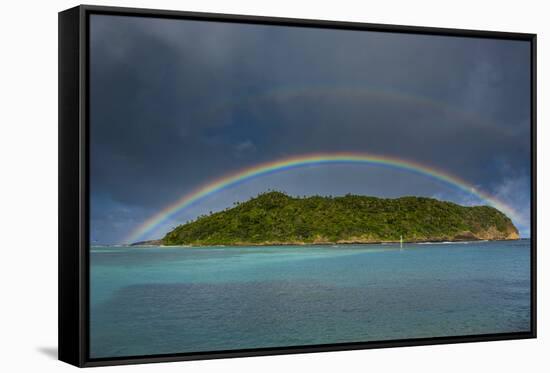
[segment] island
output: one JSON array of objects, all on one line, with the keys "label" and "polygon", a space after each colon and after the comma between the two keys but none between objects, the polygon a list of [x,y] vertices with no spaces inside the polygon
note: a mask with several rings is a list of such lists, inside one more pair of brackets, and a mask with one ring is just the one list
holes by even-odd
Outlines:
[{"label": "island", "polygon": [[429,242],[495,240],[519,240],[518,230],[507,216],[495,208],[488,206],[464,206],[451,202],[431,198],[412,196],[396,198],[382,198],[358,195],[293,197],[278,191],[267,191],[245,202],[235,202],[233,207],[203,215],[194,220],[178,226],[166,234],[162,239],[137,242],[131,245],[140,246],[251,246],[345,244],[364,244],[406,242]]}]

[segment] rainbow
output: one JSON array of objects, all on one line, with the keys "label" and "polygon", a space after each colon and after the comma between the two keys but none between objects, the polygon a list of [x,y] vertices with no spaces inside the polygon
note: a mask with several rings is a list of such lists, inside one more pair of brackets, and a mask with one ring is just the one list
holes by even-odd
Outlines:
[{"label": "rainbow", "polygon": [[459,178],[432,167],[406,160],[386,156],[382,156],[363,153],[322,153],[318,154],[309,154],[285,158],[256,165],[222,177],[203,185],[172,203],[140,225],[125,240],[130,243],[138,241],[154,230],[168,219],[190,206],[214,194],[255,178],[302,167],[332,164],[365,164],[392,168],[426,176],[475,196],[481,200],[494,207],[513,219],[521,221],[520,215],[512,208],[501,201],[478,189],[473,185]]},{"label": "rainbow", "polygon": [[258,101],[265,100],[273,100],[281,102],[288,100],[294,100],[300,97],[320,97],[324,95],[339,96],[348,99],[358,98],[363,99],[371,99],[376,98],[395,102],[396,104],[409,103],[427,110],[443,112],[458,120],[464,121],[470,126],[481,128],[503,135],[508,134],[512,135],[512,130],[498,126],[491,122],[487,118],[473,112],[468,112],[442,101],[428,97],[399,91],[367,87],[356,87],[349,85],[304,85],[300,86],[279,87],[270,89],[260,93],[255,92],[249,96],[239,97],[233,97],[213,107],[203,115],[209,120],[221,120],[217,116],[226,111],[232,111],[240,107],[255,107]]}]

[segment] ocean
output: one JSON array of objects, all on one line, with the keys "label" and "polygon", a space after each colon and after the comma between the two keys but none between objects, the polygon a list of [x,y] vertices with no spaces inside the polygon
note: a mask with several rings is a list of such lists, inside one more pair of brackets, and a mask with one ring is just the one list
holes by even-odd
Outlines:
[{"label": "ocean", "polygon": [[95,358],[322,344],[530,331],[530,240],[506,241],[459,243],[405,244],[402,250],[398,245],[351,245],[252,247],[92,247],[90,253],[90,357]]}]

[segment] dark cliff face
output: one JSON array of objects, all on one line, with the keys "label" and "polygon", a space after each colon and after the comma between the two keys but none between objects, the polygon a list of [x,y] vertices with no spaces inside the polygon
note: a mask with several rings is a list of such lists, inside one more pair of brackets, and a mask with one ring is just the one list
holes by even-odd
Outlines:
[{"label": "dark cliff face", "polygon": [[280,192],[267,192],[243,203],[237,203],[235,207],[206,216],[202,216],[190,223],[178,226],[161,240],[164,245],[267,245],[290,244],[355,243],[397,242],[402,238],[408,242],[433,241],[488,240],[519,239],[518,231],[509,218],[496,209],[488,206],[479,206],[467,207],[448,202],[422,197],[405,197],[393,199],[384,199],[366,196],[349,195],[341,197],[326,197],[316,196],[305,198],[294,198]]}]

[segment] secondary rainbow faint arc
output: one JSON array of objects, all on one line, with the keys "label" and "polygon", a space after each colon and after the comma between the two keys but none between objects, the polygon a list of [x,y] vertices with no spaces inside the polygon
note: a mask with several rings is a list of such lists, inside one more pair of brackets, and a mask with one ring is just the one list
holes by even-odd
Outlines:
[{"label": "secondary rainbow faint arc", "polygon": [[473,185],[457,177],[437,169],[411,161],[385,156],[362,153],[319,153],[317,154],[309,154],[285,158],[252,166],[222,177],[203,185],[191,192],[186,194],[151,217],[131,232],[126,241],[131,243],[138,241],[172,216],[200,200],[228,188],[257,177],[301,167],[331,164],[367,164],[404,170],[429,177],[474,195],[517,221],[521,221],[520,217],[512,208],[501,201],[478,189]]}]

